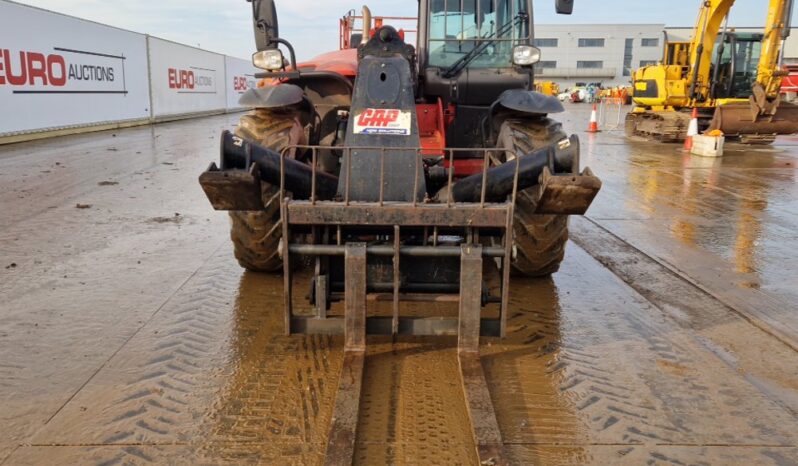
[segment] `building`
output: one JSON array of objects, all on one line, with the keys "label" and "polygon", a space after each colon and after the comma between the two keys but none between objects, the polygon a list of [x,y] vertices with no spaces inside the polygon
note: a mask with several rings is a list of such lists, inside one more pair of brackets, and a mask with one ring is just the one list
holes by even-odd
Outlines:
[{"label": "building", "polygon": [[[537,25],[535,29],[535,45],[541,49],[541,61],[535,68],[536,79],[555,81],[564,89],[583,83],[600,83],[604,88],[630,84],[632,72],[639,67],[657,63],[661,60],[665,41],[686,41],[690,39],[693,27],[667,27],[663,24],[575,24],[571,25]],[[784,48],[785,63],[798,63],[798,29],[793,27],[793,33],[787,41]],[[763,28],[735,28],[739,32],[761,32]]]},{"label": "building", "polygon": [[535,31],[535,45],[541,49],[541,61],[536,67],[535,72],[538,80],[551,80],[559,83],[561,88],[572,87],[578,83],[600,83],[606,87],[629,84],[633,70],[642,65],[656,63],[662,56],[665,24],[596,24],[592,25],[537,25]]}]

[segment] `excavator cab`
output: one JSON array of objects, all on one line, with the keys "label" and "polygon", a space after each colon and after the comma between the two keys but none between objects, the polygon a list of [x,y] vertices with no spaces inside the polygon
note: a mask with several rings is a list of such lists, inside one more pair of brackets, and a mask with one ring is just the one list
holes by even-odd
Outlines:
[{"label": "excavator cab", "polygon": [[757,79],[757,68],[761,54],[763,35],[756,33],[727,33],[717,46],[718,50],[713,66],[713,86],[711,94],[712,99],[746,99],[752,95],[752,88]]}]

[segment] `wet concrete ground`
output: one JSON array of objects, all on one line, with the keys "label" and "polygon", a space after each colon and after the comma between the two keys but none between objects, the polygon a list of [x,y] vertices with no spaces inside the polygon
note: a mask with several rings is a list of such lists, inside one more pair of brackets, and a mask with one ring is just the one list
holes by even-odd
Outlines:
[{"label": "wet concrete ground", "polygon": [[[195,178],[217,156],[217,132],[234,124],[238,116],[232,115],[0,147],[0,438],[0,464],[319,464],[322,459],[342,356],[340,338],[282,335],[282,277],[243,272],[232,258],[226,215],[211,210]],[[573,219],[566,260],[551,280],[514,279],[507,340],[483,340],[482,358],[502,434],[514,464],[798,464],[798,253],[794,248],[798,227],[798,140],[782,139],[773,147],[731,152],[719,160],[690,157],[673,146],[626,141],[618,131],[582,135],[584,161],[604,180],[604,188],[586,218]],[[473,464],[474,458],[452,339],[406,339],[396,344],[370,338],[357,446],[359,464]],[[572,106],[562,118],[570,131],[582,132],[587,126],[587,106]]]}]

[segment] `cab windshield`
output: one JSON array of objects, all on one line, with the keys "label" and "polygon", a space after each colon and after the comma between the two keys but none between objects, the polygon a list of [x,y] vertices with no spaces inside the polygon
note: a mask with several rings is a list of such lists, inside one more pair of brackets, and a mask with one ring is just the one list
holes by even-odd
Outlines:
[{"label": "cab windshield", "polygon": [[717,76],[713,98],[748,98],[752,93],[752,88],[757,78],[757,68],[761,53],[762,34],[738,34],[727,36],[723,44],[717,45],[723,47],[719,52],[713,67],[717,67]]},{"label": "cab windshield", "polygon": [[529,43],[529,23],[530,13],[527,9],[527,0],[430,0],[429,31],[429,66],[447,68],[477,48],[481,49],[476,57],[468,63],[469,68],[496,68],[512,66],[512,50],[515,45]]}]

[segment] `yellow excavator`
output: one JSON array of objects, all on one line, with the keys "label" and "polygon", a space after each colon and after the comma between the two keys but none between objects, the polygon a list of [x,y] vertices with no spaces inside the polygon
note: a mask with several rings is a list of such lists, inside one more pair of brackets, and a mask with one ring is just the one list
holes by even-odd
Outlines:
[{"label": "yellow excavator", "polygon": [[558,84],[552,81],[539,81],[535,83],[535,89],[536,91],[548,96],[557,96],[560,92],[560,88]]},{"label": "yellow excavator", "polygon": [[666,42],[662,63],[640,68],[633,73],[633,99],[636,107],[626,117],[626,133],[630,136],[638,136],[665,142],[677,142],[685,139],[693,107],[698,110],[699,131],[719,129],[728,137],[750,144],[770,144],[778,135],[798,133],[798,106],[781,101],[779,91],[784,72],[779,65],[783,41],[789,36],[793,0],[768,0],[767,22],[763,33],[738,33],[727,28],[727,20],[735,0],[703,0],[691,42]]}]

